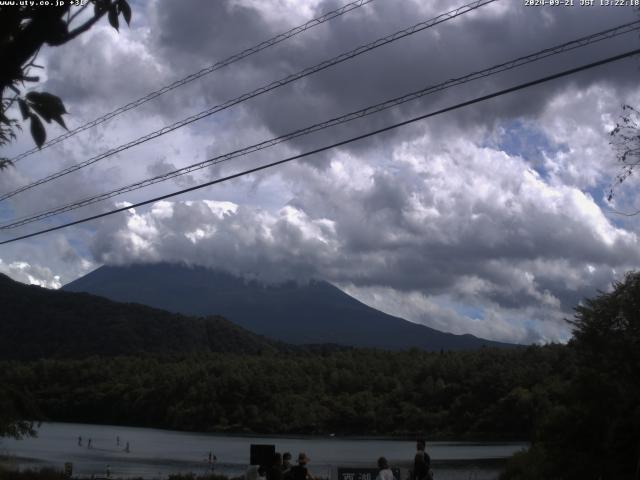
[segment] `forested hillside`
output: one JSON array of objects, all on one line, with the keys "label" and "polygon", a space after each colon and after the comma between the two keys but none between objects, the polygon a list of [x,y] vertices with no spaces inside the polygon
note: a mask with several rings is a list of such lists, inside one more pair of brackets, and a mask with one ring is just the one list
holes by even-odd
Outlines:
[{"label": "forested hillside", "polygon": [[357,350],[324,354],[312,353],[267,354],[256,356],[211,354],[173,358],[94,358],[78,361],[45,360],[28,363],[0,363],[0,379],[4,384],[24,387],[34,395],[45,417],[51,420],[136,425],[203,431],[248,431],[266,433],[328,433],[393,435],[424,433],[431,438],[528,438],[538,415],[556,401],[556,389],[573,373],[573,356],[565,346],[547,346],[513,350],[485,349],[473,352],[428,353],[417,350],[393,353],[373,350]]},{"label": "forested hillside", "polygon": [[192,318],[140,305],[117,303],[94,295],[55,291],[16,282],[0,273],[0,302],[2,313],[0,320],[0,359],[81,358],[93,355],[109,356],[154,353],[222,352],[251,353],[274,351],[279,348],[275,343],[235,325],[221,317]]}]

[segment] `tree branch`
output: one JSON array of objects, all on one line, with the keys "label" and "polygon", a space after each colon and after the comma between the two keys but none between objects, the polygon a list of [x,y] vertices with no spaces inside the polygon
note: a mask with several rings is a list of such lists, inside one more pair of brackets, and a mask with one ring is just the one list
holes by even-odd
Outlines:
[{"label": "tree branch", "polygon": [[[99,20],[108,12],[109,8],[105,8],[103,11],[93,17],[77,28],[71,31],[60,41],[49,45],[56,46],[61,45],[71,40],[81,34],[87,31]],[[110,3],[109,7],[113,6],[116,3]]]},{"label": "tree branch", "polygon": [[67,26],[70,26],[71,22],[89,6],[89,3],[86,3],[81,7],[72,15],[70,17],[67,22]]}]

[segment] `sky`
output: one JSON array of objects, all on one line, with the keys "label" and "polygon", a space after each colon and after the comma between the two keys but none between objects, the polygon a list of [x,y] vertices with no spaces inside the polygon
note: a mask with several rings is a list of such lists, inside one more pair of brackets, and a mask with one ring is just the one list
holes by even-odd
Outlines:
[{"label": "sky", "polygon": [[[624,217],[611,212],[640,210],[639,185],[633,177],[618,187],[612,203],[605,199],[619,169],[609,137],[626,104],[640,106],[639,57],[631,58],[424,120],[294,162],[67,229],[0,246],[0,272],[22,282],[57,288],[101,266],[164,261],[206,266],[268,282],[326,280],[374,308],[444,331],[518,343],[566,342],[574,307],[640,266],[639,217]],[[0,202],[0,219],[3,223],[179,168],[429,86],[640,18],[634,8],[614,6],[527,6],[520,0],[501,0],[356,57]],[[40,52],[40,89],[61,96],[67,108],[66,123],[71,129],[225,58],[347,3],[334,0],[132,1],[132,25],[117,32],[104,20],[73,42]],[[99,126],[28,157],[0,174],[0,192],[7,192],[182,119],[369,42],[465,4],[452,1],[375,0],[369,4],[175,90]],[[130,204],[307,151],[530,80],[640,47],[638,31],[439,92],[388,110],[34,224],[0,232],[0,241]],[[27,127],[14,143],[2,148],[0,155],[12,157],[34,146]],[[49,139],[64,132],[58,125],[50,125]]]}]

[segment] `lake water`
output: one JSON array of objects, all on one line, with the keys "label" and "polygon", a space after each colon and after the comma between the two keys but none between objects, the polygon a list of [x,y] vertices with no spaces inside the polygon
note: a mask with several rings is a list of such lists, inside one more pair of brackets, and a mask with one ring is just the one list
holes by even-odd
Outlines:
[{"label": "lake water", "polygon": [[[22,468],[51,465],[61,468],[65,462],[72,462],[74,476],[104,476],[108,464],[113,477],[125,477],[166,478],[169,473],[190,472],[205,474],[208,466],[208,452],[213,451],[217,458],[216,471],[231,476],[241,475],[246,469],[249,459],[249,446],[256,443],[274,444],[279,452],[292,452],[295,461],[298,452],[303,451],[312,459],[308,467],[316,477],[334,478],[336,466],[351,466],[374,467],[378,456],[385,456],[393,466],[408,468],[415,452],[415,443],[406,441],[328,437],[273,438],[263,437],[231,436],[141,428],[82,424],[44,423],[39,428],[38,437],[20,440],[0,439],[0,454],[9,464]],[[436,480],[482,480],[497,479],[500,467],[505,458],[527,446],[521,443],[429,442],[427,449],[433,460]],[[124,451],[127,441],[130,447],[130,453]],[[90,437],[93,448],[86,448]],[[78,445],[78,436],[82,436],[82,446]],[[117,446],[117,436],[121,442]]]}]

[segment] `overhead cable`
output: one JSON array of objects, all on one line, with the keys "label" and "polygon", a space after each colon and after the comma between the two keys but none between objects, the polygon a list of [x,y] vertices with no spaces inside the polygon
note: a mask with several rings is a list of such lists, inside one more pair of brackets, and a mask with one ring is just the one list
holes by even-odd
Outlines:
[{"label": "overhead cable", "polygon": [[246,170],[201,184],[139,202],[98,214],[10,239],[0,241],[0,245],[6,244],[33,237],[108,216],[128,210],[136,208],[224,182],[270,168],[361,140],[410,124],[507,94],[524,89],[593,68],[634,56],[640,54],[640,49],[634,49],[618,55],[613,56],[594,62],[524,83],[467,101],[385,127],[316,149]]},{"label": "overhead cable", "polygon": [[262,94],[278,88],[325,69],[353,58],[367,52],[457,17],[498,0],[475,0],[475,1],[442,14],[429,20],[418,23],[412,26],[389,35],[315,65],[307,68],[264,86],[184,119],[102,153],[89,159],[64,169],[7,193],[0,195],[0,201],[10,198],[20,193],[51,181],[95,163],[103,159],[163,135],[207,117]]},{"label": "overhead cable", "polygon": [[347,4],[335,10],[326,13],[303,24],[289,30],[213,64],[131,102],[108,113],[60,135],[44,143],[41,148],[35,147],[20,154],[9,160],[15,163],[50,146],[57,144],[77,134],[107,121],[123,113],[138,107],[164,94],[220,69],[284,41],[314,27],[341,16],[349,12],[374,1],[375,0],[358,0]]},{"label": "overhead cable", "polygon": [[355,111],[258,143],[178,169],[124,186],[108,192],[89,197],[49,210],[21,218],[0,226],[0,231],[18,227],[112,198],[118,195],[136,190],[246,155],[306,135],[354,120],[368,116],[425,96],[478,79],[490,76],[546,58],[563,53],[640,29],[640,20],[628,23],[583,37],[524,56],[475,72],[434,85]]}]

